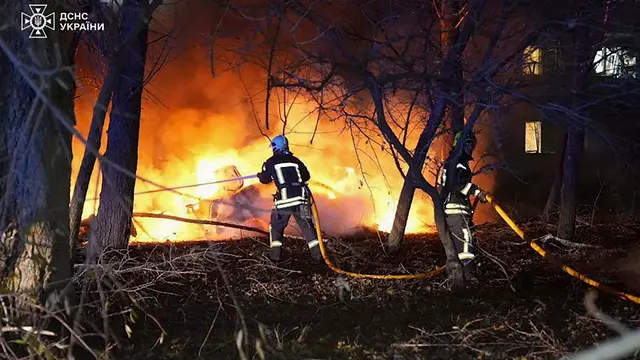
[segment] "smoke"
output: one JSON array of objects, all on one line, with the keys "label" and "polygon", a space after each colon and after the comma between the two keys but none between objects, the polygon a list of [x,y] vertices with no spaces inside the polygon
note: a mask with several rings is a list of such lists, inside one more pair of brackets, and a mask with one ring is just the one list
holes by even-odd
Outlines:
[{"label": "smoke", "polygon": [[[174,39],[173,54],[146,86],[143,99],[137,173],[142,177],[169,187],[214,181],[217,169],[233,164],[243,176],[260,172],[263,163],[271,154],[268,138],[283,133],[283,114],[287,113],[287,125],[284,130],[290,142],[292,151],[309,167],[312,182],[310,186],[318,204],[323,230],[332,235],[341,235],[365,226],[390,229],[403,180],[390,155],[377,149],[364,139],[352,138],[350,131],[344,131],[344,124],[322,119],[316,128],[316,106],[303,96],[274,92],[271,97],[268,131],[265,122],[265,96],[266,78],[263,72],[248,65],[241,68],[241,76],[234,70],[212,72],[208,47],[186,45],[198,43],[198,38],[183,37]],[[200,207],[199,199],[227,198],[233,204],[233,196],[219,184],[181,190],[186,196],[165,192],[135,196],[133,212],[154,212],[189,217],[195,216],[188,206]],[[236,230],[214,231],[208,227],[156,219],[135,219],[139,241],[212,239],[239,236]],[[426,196],[418,191],[409,219],[408,232],[434,231],[430,227],[433,221],[432,204]],[[258,187],[259,195],[251,205],[262,210],[256,219],[242,220],[245,224],[266,229],[275,185],[256,185],[258,180],[247,180],[244,185]],[[97,88],[84,85],[78,89],[80,96],[76,105],[77,124],[80,131],[87,135]],[[74,139],[73,180],[77,174],[83,151],[82,145]],[[85,207],[83,219],[95,212],[97,201],[88,201]],[[138,179],[135,192],[157,189]],[[91,182],[88,199],[99,193],[99,183]],[[90,61],[81,60],[78,72],[87,75]],[[209,216],[208,210],[199,209],[199,216]],[[184,34],[193,35],[195,29],[185,29]],[[106,147],[106,134],[102,142],[102,148]]]},{"label": "smoke", "polygon": [[[264,101],[257,97],[251,102],[247,99],[264,88],[264,79],[255,71],[243,71],[242,78],[247,87],[242,85],[236,73],[226,72],[213,77],[206,56],[196,49],[181,55],[179,59],[164,65],[147,87],[143,101],[137,173],[142,177],[169,187],[211,181],[215,180],[215,170],[228,165],[235,165],[243,176],[260,172],[263,163],[271,154],[268,139],[260,131],[264,127]],[[337,136],[342,127],[335,123],[320,124],[314,142],[309,143],[315,127],[315,118],[308,115],[314,111],[313,105],[299,99],[287,107],[289,122],[287,133],[293,152],[307,164],[312,175],[312,180],[326,186],[314,189],[323,221],[323,229],[334,234],[343,233],[362,225],[373,225],[373,205],[355,168],[357,164],[350,138]],[[167,192],[135,196],[134,207],[135,212],[161,212],[181,216],[190,216],[186,206],[198,202],[197,197],[206,199],[229,195],[216,185],[182,190],[191,197],[186,197]],[[182,236],[197,237],[203,235],[200,227],[154,219],[138,220],[140,238],[167,239],[178,239]],[[91,109],[97,91],[83,88],[76,108],[78,128],[86,134],[91,118]],[[261,196],[254,205],[266,210],[260,218],[267,223],[274,185],[261,185],[260,190]],[[282,132],[283,125],[278,116],[272,116],[270,129],[266,135],[271,137]],[[83,149],[82,144],[74,140],[74,179],[79,166]],[[283,113],[282,97],[274,96],[271,106],[272,115]],[[157,189],[138,179],[135,192]],[[83,215],[85,218],[95,211],[95,202],[88,202]],[[95,195],[97,183],[93,182],[89,190],[89,199]],[[255,184],[256,180],[249,180],[244,186]],[[230,234],[227,230],[219,236]]]}]

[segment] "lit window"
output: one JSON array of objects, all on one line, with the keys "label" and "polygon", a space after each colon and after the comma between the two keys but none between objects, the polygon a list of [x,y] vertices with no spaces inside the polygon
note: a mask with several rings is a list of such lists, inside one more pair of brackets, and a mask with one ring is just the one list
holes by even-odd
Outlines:
[{"label": "lit window", "polygon": [[542,153],[542,148],[541,144],[542,136],[542,125],[541,121],[529,121],[525,123],[525,153]]},{"label": "lit window", "polygon": [[542,75],[542,53],[541,49],[533,46],[528,46],[524,52],[524,64],[523,73],[526,75]]},{"label": "lit window", "polygon": [[607,76],[620,77],[636,77],[636,56],[628,53],[627,51],[621,48],[610,48],[606,47],[597,51],[594,59],[595,69],[595,73]]}]

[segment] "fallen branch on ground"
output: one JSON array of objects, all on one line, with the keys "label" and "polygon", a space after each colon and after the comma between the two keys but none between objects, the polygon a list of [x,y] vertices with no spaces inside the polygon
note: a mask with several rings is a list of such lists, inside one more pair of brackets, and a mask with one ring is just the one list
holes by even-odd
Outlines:
[{"label": "fallen branch on ground", "polygon": [[545,243],[550,241],[554,241],[566,246],[571,247],[579,247],[598,248],[599,246],[573,242],[571,241],[559,238],[550,234],[548,234],[544,236],[533,241]]},{"label": "fallen branch on ground", "polygon": [[[148,218],[157,218],[190,223],[204,225],[210,225],[226,227],[259,233],[264,235],[269,236],[269,232],[253,227],[230,223],[222,222],[211,220],[204,220],[180,217],[171,215],[151,213],[145,213],[141,212],[139,213],[133,213],[133,218],[137,217]],[[300,236],[289,235],[285,235],[285,237],[295,239],[304,239],[304,237]],[[325,240],[328,238],[327,234],[323,233]]]},{"label": "fallen branch on ground", "polygon": [[157,218],[190,223],[204,225],[210,225],[227,227],[232,228],[259,233],[268,236],[269,234],[268,232],[257,228],[235,224],[216,221],[210,220],[202,220],[186,218],[170,215],[150,213],[133,213],[132,217]]}]

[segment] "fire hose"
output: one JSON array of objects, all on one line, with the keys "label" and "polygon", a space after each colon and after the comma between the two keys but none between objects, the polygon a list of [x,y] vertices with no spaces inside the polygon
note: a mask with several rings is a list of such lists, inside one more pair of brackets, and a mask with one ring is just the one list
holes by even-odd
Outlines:
[{"label": "fire hose", "polygon": [[395,279],[419,279],[433,277],[443,272],[446,268],[446,266],[441,266],[429,272],[418,274],[390,274],[386,275],[380,274],[365,274],[348,271],[341,269],[332,263],[327,254],[327,251],[324,244],[318,212],[313,195],[309,190],[312,214],[316,226],[315,227],[323,260],[328,267],[335,272],[341,274],[352,277],[359,278],[382,279],[386,279],[390,280]]},{"label": "fire hose", "polygon": [[[417,279],[426,278],[438,275],[444,271],[446,267],[441,266],[432,271],[424,273],[418,274],[386,275],[370,274],[364,274],[347,271],[339,268],[328,258],[322,235],[320,221],[316,205],[312,194],[310,195],[311,201],[312,214],[316,225],[316,231],[323,260],[330,269],[337,273],[358,278],[389,279]],[[562,270],[585,283],[603,291],[627,300],[640,304],[640,297],[626,293],[592,279],[570,267],[563,264],[560,264]],[[493,197],[487,194],[486,200],[519,237],[527,241],[525,233],[518,226],[494,200]],[[537,253],[543,257],[547,257],[548,253],[532,240],[528,243]]]},{"label": "fire hose", "polygon": [[[238,177],[237,177],[214,181],[209,182],[178,186],[174,187],[163,187],[159,189],[145,191],[134,193],[134,196],[138,195],[142,195],[167,191],[175,193],[182,196],[195,197],[178,191],[177,190],[204,186],[218,184],[227,182],[231,182],[250,179],[257,178],[256,174]],[[326,189],[331,191],[335,191],[335,190],[324,184],[317,182],[314,185],[320,186]],[[94,201],[99,200],[99,198],[92,198],[85,201]]]},{"label": "fire hose", "polygon": [[[341,269],[331,262],[327,254],[327,250],[324,244],[319,216],[314,197],[311,191],[309,191],[311,203],[312,216],[316,225],[315,227],[323,260],[328,267],[335,272],[352,277],[363,278],[396,280],[405,279],[420,279],[432,277],[441,274],[446,268],[446,266],[440,266],[433,270],[428,272],[417,274],[367,274],[352,272]],[[587,284],[603,291],[627,300],[640,304],[640,297],[626,293],[592,279],[570,267],[563,264],[559,264],[562,270],[571,276],[576,278]],[[524,232],[495,201],[491,195],[487,194],[486,200],[517,235],[524,241],[528,241],[531,248],[544,258],[547,258],[548,254],[545,250],[533,241],[529,241]],[[146,191],[134,194],[138,195],[166,191],[178,192],[174,190],[241,180],[256,178],[257,175],[246,176],[192,185],[187,185],[169,188]]]},{"label": "fire hose", "polygon": [[[176,193],[183,196],[187,195],[175,190],[190,188],[198,187],[229,182],[251,179],[258,177],[255,173],[254,175],[250,175],[239,177],[232,178],[221,180],[202,183],[188,185],[184,185],[175,187],[165,187],[158,189],[139,192],[134,194],[134,196],[160,192],[168,191]],[[86,201],[95,201],[100,199],[98,198],[91,199],[87,199]]]},{"label": "fire hose", "polygon": [[[559,264],[562,270],[571,276],[577,278],[585,283],[603,291],[619,297],[623,299],[631,301],[640,305],[640,297],[626,293],[592,279],[570,267],[563,264]],[[486,195],[487,200],[501,217],[522,240],[528,241],[523,230],[518,227],[518,226],[495,201],[490,195]],[[529,241],[529,244],[531,248],[544,258],[548,256],[548,253],[533,241]]]}]

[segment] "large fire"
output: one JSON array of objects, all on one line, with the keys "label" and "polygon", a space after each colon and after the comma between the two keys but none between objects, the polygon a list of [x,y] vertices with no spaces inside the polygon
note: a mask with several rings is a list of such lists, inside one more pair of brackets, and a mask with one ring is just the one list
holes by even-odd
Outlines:
[{"label": "large fire", "polygon": [[[255,174],[261,170],[262,163],[271,155],[268,139],[260,133],[255,117],[260,118],[260,125],[264,130],[264,114],[256,110],[247,100],[247,91],[240,83],[236,74],[228,73],[212,77],[207,62],[196,60],[193,55],[186,54],[178,62],[167,64],[149,84],[143,104],[139,151],[138,176],[168,187],[196,184],[222,180],[220,169],[232,169],[242,176]],[[278,113],[288,111],[286,133],[294,153],[307,164],[313,180],[310,185],[318,204],[323,230],[337,236],[364,226],[389,232],[393,221],[397,201],[403,180],[391,156],[361,139],[356,138],[338,122],[321,121],[315,131],[314,141],[310,142],[316,123],[313,104],[301,100],[301,95],[294,101],[279,101],[273,101],[270,131],[266,135],[273,136],[283,131]],[[226,199],[226,220],[267,229],[274,185],[262,185],[255,179],[243,181],[241,189],[225,183],[180,189],[181,195],[168,191],[137,195],[134,200],[134,212],[149,212],[194,218],[210,218],[209,202],[199,200]],[[159,219],[134,218],[138,236],[131,241],[171,241],[227,238],[250,234],[231,229],[224,229]],[[433,232],[432,203],[425,194],[417,191],[407,226],[407,233]],[[96,92],[80,87],[76,109],[78,128],[87,135]],[[74,139],[73,181],[77,173],[83,152],[83,145]],[[89,200],[85,205],[83,219],[95,213],[98,201]],[[87,198],[91,199],[99,195],[95,171]],[[158,189],[138,179],[135,193]],[[254,74],[251,79],[256,89],[264,86],[264,79]],[[235,200],[241,193],[250,195],[242,205]],[[243,205],[252,209],[233,209]],[[102,152],[106,143],[105,134]]]}]

